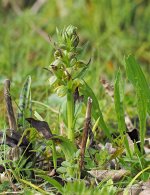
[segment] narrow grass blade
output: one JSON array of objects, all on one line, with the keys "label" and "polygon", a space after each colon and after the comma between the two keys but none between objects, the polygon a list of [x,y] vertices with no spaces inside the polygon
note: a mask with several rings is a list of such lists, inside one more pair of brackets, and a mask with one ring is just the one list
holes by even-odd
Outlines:
[{"label": "narrow grass blade", "polygon": [[[99,123],[100,117],[96,120],[96,121],[94,125],[93,126],[92,131],[94,135],[94,138],[96,133],[95,132],[97,128]],[[86,148],[88,148],[90,143],[90,138],[88,136],[87,145],[86,143]]]},{"label": "narrow grass blade", "polygon": [[97,99],[93,91],[88,85],[86,82],[85,83],[82,89],[81,90],[84,96],[85,102],[86,104],[87,102],[88,97],[91,97],[93,101],[92,108],[92,114],[95,120],[96,120],[100,117],[99,121],[99,125],[106,135],[107,137],[111,139],[111,135],[109,130],[105,123],[104,119],[103,118],[102,112],[101,112],[99,104]]},{"label": "narrow grass blade", "polygon": [[132,186],[135,181],[141,174],[150,169],[150,166],[148,166],[148,167],[139,172],[131,181],[128,185],[124,191],[123,195],[128,195],[129,194],[129,190],[131,186]]},{"label": "narrow grass blade", "polygon": [[45,104],[41,102],[32,100],[32,104],[33,103],[37,105],[40,105],[44,107],[52,112],[57,113],[55,114],[59,114],[59,112],[60,111],[56,110],[48,105]]},{"label": "narrow grass blade", "polygon": [[19,179],[19,181],[29,186],[43,194],[49,194],[49,193],[45,191],[38,186],[34,184],[32,184],[32,183],[28,181],[23,179]]}]

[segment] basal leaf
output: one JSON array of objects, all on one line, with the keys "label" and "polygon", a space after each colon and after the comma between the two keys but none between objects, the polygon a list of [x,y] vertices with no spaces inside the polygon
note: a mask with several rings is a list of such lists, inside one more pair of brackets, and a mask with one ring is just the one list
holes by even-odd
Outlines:
[{"label": "basal leaf", "polygon": [[58,182],[54,179],[46,175],[37,175],[42,178],[46,181],[52,185],[61,193],[63,192],[63,186]]},{"label": "basal leaf", "polygon": [[41,132],[46,139],[50,139],[52,137],[52,133],[48,124],[46,121],[35,120],[34,118],[26,118],[26,122],[27,120],[33,128],[34,128],[39,132]]},{"label": "basal leaf", "polygon": [[124,117],[125,119],[124,112],[124,105],[123,107],[124,96],[123,83],[121,79],[121,76],[120,71],[118,71],[116,77],[115,81],[114,96],[114,100],[116,113],[118,121],[118,127],[119,131],[123,136],[123,134],[126,130],[125,121]]},{"label": "basal leaf", "polygon": [[31,108],[31,78],[32,77],[28,76],[25,82],[21,91],[20,96],[19,103],[18,116],[17,120],[18,126],[20,126],[24,127],[25,122],[25,118],[31,116],[31,111],[32,113]]},{"label": "basal leaf", "polygon": [[65,157],[67,160],[72,159],[73,155],[77,150],[76,146],[71,141],[65,137],[65,138],[61,136],[55,136],[51,139],[54,140],[58,140],[58,143],[62,150],[65,156]]},{"label": "basal leaf", "polygon": [[135,56],[129,55],[130,56],[126,57],[125,62],[126,60],[126,72],[129,80],[130,80],[134,87],[136,91],[138,91],[142,94],[143,92],[144,101],[146,101],[148,105],[148,112],[150,115],[150,89],[143,72],[140,66],[136,61],[134,57]]},{"label": "basal leaf", "polygon": [[126,69],[127,75],[129,79],[133,85],[135,89],[137,96],[137,105],[139,118],[140,124],[140,133],[141,149],[143,149],[144,145],[144,141],[146,130],[146,118],[147,110],[150,115],[150,90],[147,82],[143,72],[142,71],[140,65],[136,62],[134,57],[131,55],[130,55],[125,59],[126,61]]}]

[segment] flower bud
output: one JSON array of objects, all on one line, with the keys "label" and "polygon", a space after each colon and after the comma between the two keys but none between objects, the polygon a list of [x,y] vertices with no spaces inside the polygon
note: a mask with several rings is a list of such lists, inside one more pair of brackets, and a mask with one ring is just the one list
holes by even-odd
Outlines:
[{"label": "flower bud", "polygon": [[79,38],[76,31],[77,31],[77,28],[71,25],[69,25],[66,29],[64,28],[60,33],[57,29],[58,39],[58,44],[60,48],[64,49],[66,48],[68,50],[72,50],[74,47],[74,49],[78,46],[79,40]]},{"label": "flower bud", "polygon": [[62,53],[60,49],[57,49],[54,53],[54,58],[57,59],[62,57]]},{"label": "flower bud", "polygon": [[79,38],[76,31],[77,31],[77,28],[71,25],[70,25],[66,28],[66,32],[68,36],[68,37],[71,41],[73,47],[77,47],[77,46],[79,42]]}]

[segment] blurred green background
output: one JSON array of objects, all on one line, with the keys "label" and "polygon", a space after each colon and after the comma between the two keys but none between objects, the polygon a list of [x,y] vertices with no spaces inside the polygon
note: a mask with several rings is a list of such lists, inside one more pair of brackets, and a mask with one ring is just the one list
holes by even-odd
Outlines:
[{"label": "blurred green background", "polygon": [[150,67],[150,0],[63,0],[9,0],[1,0],[0,3],[0,105],[0,109],[2,110],[0,118],[4,118],[5,116],[3,100],[3,83],[5,78],[10,78],[12,82],[12,88],[11,92],[14,100],[18,99],[21,87],[25,78],[30,74],[32,78],[32,96],[33,100],[40,101],[47,104],[51,93],[48,82],[50,73],[42,68],[48,67],[53,58],[53,49],[49,40],[49,36],[55,40],[55,31],[57,26],[60,29],[70,24],[75,25],[78,29],[80,40],[80,46],[84,45],[86,49],[82,53],[81,58],[87,62],[91,57],[91,63],[87,74],[86,79],[89,84],[98,96],[98,98],[103,94],[99,80],[102,75],[113,81],[115,74],[119,67],[124,71],[124,56],[133,53],[138,61],[141,65],[143,70],[145,70],[148,81],[150,81],[149,75]]}]

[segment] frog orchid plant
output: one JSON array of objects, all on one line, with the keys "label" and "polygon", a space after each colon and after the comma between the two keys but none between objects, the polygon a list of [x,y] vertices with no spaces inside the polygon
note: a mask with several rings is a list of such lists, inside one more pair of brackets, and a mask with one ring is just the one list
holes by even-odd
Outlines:
[{"label": "frog orchid plant", "polygon": [[79,42],[79,38],[77,34],[77,28],[71,25],[70,25],[66,28],[65,28],[61,31],[60,32],[57,28],[57,41],[55,44],[54,60],[50,65],[50,70],[53,74],[50,79],[50,84],[51,86],[57,94],[57,95],[61,97],[66,96],[67,98],[67,127],[68,131],[67,132],[68,138],[72,141],[74,141],[75,137],[74,126],[74,114],[75,110],[74,99],[74,94],[76,89],[83,85],[83,77],[88,64],[84,63],[83,61],[78,59],[79,48],[78,46]]}]

